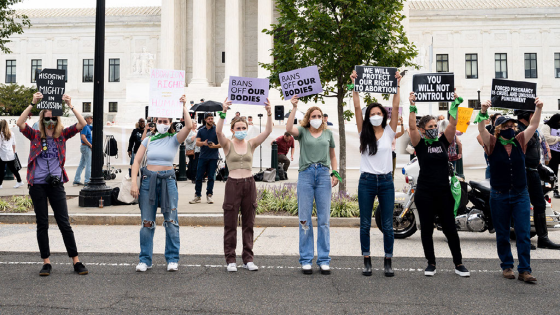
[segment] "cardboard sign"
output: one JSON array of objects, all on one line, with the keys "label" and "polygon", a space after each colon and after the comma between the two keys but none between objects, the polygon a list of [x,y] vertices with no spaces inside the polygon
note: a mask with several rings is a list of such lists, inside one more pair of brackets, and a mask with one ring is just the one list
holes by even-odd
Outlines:
[{"label": "cardboard sign", "polygon": [[37,105],[37,109],[47,109],[52,110],[52,116],[62,116],[63,112],[63,104],[62,97],[65,92],[65,70],[53,69],[43,69],[42,72],[37,75],[36,80],[38,92],[43,93],[43,98]]},{"label": "cardboard sign", "polygon": [[397,78],[395,78],[397,68],[378,67],[368,66],[354,66],[358,76],[355,82],[355,86],[354,91],[361,92],[366,92],[386,94],[397,94]]},{"label": "cardboard sign", "polygon": [[[391,120],[392,116],[392,109],[393,109],[392,107],[384,106],[384,107],[387,111],[388,112],[388,116],[387,120]],[[398,110],[398,116],[401,117],[402,117],[402,107],[399,107]]]},{"label": "cardboard sign", "polygon": [[452,102],[454,99],[454,73],[425,73],[423,74],[417,74],[413,75],[413,90],[416,96],[416,102]]},{"label": "cardboard sign", "polygon": [[269,79],[251,78],[232,76],[229,77],[228,98],[233,104],[264,105],[269,93]]},{"label": "cardboard sign", "polygon": [[466,132],[473,112],[473,108],[459,107],[458,109],[456,130],[461,132],[464,133]]},{"label": "cardboard sign", "polygon": [[323,92],[317,66],[311,66],[309,67],[303,68],[282,73],[279,76],[282,89],[284,95],[284,99],[289,100],[296,94],[300,97],[318,94]]},{"label": "cardboard sign", "polygon": [[152,69],[150,77],[150,99],[149,103],[148,116],[153,117],[158,117],[179,118],[183,117],[183,105],[180,101],[181,96],[184,94],[185,80],[185,71],[179,70],[170,70]]},{"label": "cardboard sign", "polygon": [[531,82],[517,81],[498,79],[493,79],[492,84],[491,99],[492,107],[502,108],[519,109],[530,111],[535,111],[535,103],[537,84]]}]

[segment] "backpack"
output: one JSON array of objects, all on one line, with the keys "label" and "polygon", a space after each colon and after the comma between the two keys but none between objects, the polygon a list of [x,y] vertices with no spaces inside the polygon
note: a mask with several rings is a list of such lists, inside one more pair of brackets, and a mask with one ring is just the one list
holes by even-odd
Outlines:
[{"label": "backpack", "polygon": [[112,138],[109,138],[108,143],[105,149],[105,154],[111,156],[118,158],[118,148],[116,139],[114,137],[110,137]]}]

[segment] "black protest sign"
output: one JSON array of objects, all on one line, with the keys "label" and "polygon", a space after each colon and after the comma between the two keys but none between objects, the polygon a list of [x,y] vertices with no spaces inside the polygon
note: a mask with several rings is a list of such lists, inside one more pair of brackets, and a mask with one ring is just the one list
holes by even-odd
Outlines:
[{"label": "black protest sign", "polygon": [[492,84],[491,99],[492,107],[503,108],[528,110],[529,111],[534,111],[536,95],[537,84],[531,82],[517,81],[498,79],[493,79]]},{"label": "black protest sign", "polygon": [[377,67],[369,66],[354,66],[358,77],[355,81],[355,87],[354,91],[387,94],[397,94],[397,79],[395,76],[398,68]]},{"label": "black protest sign", "polygon": [[51,110],[53,116],[62,116],[63,112],[63,104],[62,97],[65,92],[65,70],[53,69],[43,69],[41,73],[38,74],[36,80],[38,91],[43,94],[43,98],[37,105],[37,109],[47,109]]},{"label": "black protest sign", "polygon": [[416,102],[454,102],[454,73],[424,73],[422,74],[417,74],[413,75],[413,90],[416,96]]}]

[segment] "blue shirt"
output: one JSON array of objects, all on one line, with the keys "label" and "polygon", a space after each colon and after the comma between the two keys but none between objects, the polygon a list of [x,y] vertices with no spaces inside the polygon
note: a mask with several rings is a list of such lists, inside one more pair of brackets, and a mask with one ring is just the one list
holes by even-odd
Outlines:
[{"label": "blue shirt", "polygon": [[[216,127],[214,126],[210,129],[208,129],[205,124],[204,127],[199,130],[196,138],[200,138],[200,141],[205,142],[207,139],[209,143],[212,142],[216,145],[219,145],[218,140],[216,132]],[[199,157],[207,159],[218,159],[219,156],[218,149],[212,149],[207,146],[202,146],[201,148]]]},{"label": "blue shirt", "polygon": [[173,162],[178,150],[180,144],[177,139],[177,133],[175,135],[171,137],[167,137],[152,141],[151,140],[148,146],[149,137],[147,137],[142,141],[142,145],[147,148],[147,165],[173,166]]},{"label": "blue shirt", "polygon": [[[92,143],[92,126],[88,125],[87,125],[81,130],[80,134],[83,135],[85,135],[87,140],[91,145]],[[82,140],[81,143],[85,145],[87,144]]]}]

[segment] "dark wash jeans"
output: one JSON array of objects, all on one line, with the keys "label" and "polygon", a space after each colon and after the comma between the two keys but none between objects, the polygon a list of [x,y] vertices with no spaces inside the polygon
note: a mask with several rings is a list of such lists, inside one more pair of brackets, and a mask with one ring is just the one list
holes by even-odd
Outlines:
[{"label": "dark wash jeans", "polygon": [[51,206],[58,226],[61,232],[66,249],[69,257],[73,257],[78,256],[78,253],[73,231],[69,222],[66,195],[63,184],[52,186],[49,184],[35,184],[29,187],[29,193],[33,203],[36,215],[37,233],[37,237],[41,258],[45,259],[49,257],[50,253],[48,231],[49,226],[48,219],[48,208],[47,199]]},{"label": "dark wash jeans", "polygon": [[374,202],[377,195],[379,202],[379,212],[381,216],[383,235],[385,257],[391,258],[393,254],[394,237],[393,224],[393,215],[395,195],[394,186],[391,173],[378,175],[367,173],[362,173],[359,180],[358,193],[358,197],[360,212],[360,240],[362,255],[366,256],[370,256],[370,235],[372,214]]},{"label": "dark wash jeans", "polygon": [[527,170],[526,173],[527,178],[528,190],[530,201],[533,206],[533,215],[535,216],[538,214],[544,214],[546,210],[546,202],[544,198],[544,194],[542,188],[541,180],[537,170]]},{"label": "dark wash jeans", "polygon": [[531,246],[530,239],[530,201],[528,192],[526,189],[521,192],[514,190],[502,192],[495,190],[491,190],[490,204],[493,222],[496,233],[497,250],[501,263],[501,269],[514,268],[514,262],[511,250],[510,239],[510,229],[512,218],[513,217],[519,263],[518,268],[519,272],[531,271],[530,264],[530,250]]},{"label": "dark wash jeans", "polygon": [[206,195],[213,195],[213,188],[216,174],[217,164],[218,159],[207,159],[199,157],[198,162],[195,189],[195,195],[201,198],[202,182],[206,173],[208,177],[207,186],[207,190]]}]

